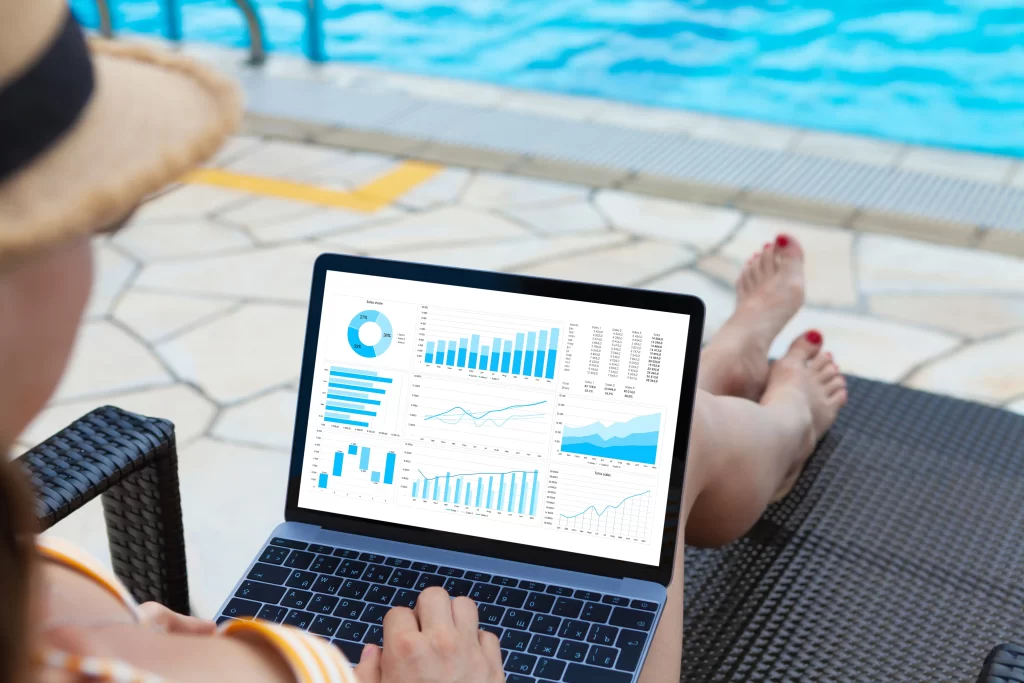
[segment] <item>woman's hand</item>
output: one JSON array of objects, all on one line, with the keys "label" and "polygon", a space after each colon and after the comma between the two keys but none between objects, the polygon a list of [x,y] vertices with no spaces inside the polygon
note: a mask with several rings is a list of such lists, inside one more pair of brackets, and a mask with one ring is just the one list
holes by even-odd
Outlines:
[{"label": "woman's hand", "polygon": [[182,635],[212,635],[216,630],[216,624],[212,621],[181,615],[156,602],[147,602],[139,606],[146,624],[155,625],[167,632]]},{"label": "woman's hand", "polygon": [[505,681],[498,638],[493,634],[479,629],[477,605],[467,597],[450,598],[444,588],[432,587],[421,592],[414,611],[403,607],[392,608],[385,616],[383,625],[386,647],[383,651],[375,646],[367,644],[362,653],[361,660],[355,671],[361,683],[501,683]]}]

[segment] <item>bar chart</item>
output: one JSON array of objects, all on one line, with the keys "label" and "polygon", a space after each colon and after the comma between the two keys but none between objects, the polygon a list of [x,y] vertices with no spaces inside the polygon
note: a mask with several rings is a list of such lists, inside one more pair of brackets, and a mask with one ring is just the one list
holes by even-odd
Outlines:
[{"label": "bar chart", "polygon": [[478,511],[490,511],[510,514],[536,516],[541,474],[536,470],[523,470],[453,473],[449,471],[432,477],[418,469],[418,477],[413,480],[411,494],[413,501],[440,503],[472,508]]},{"label": "bar chart", "polygon": [[351,443],[324,448],[327,452],[318,457],[317,489],[338,492],[353,492],[364,491],[369,487],[383,486],[392,487],[396,481],[397,453],[393,450],[377,444]]},{"label": "bar chart", "polygon": [[561,327],[536,320],[498,316],[486,313],[456,311],[431,307],[424,317],[420,332],[423,363],[428,366],[458,368],[484,373],[488,373],[553,380],[558,367]]},{"label": "bar chart", "polygon": [[331,364],[328,370],[323,407],[323,424],[328,425],[337,425],[342,427],[371,429],[377,431],[394,431],[397,426],[402,373],[386,373],[364,368]]}]

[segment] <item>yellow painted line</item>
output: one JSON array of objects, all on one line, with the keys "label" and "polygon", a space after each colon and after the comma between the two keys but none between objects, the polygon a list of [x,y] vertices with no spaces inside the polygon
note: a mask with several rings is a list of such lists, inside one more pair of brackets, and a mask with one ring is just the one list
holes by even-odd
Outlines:
[{"label": "yellow painted line", "polygon": [[307,184],[210,168],[199,169],[190,173],[183,178],[183,183],[208,185],[266,196],[329,207],[342,208],[360,212],[371,213],[389,205],[413,188],[429,179],[442,170],[442,166],[416,161],[405,161],[392,170],[363,186],[352,191],[338,191]]}]

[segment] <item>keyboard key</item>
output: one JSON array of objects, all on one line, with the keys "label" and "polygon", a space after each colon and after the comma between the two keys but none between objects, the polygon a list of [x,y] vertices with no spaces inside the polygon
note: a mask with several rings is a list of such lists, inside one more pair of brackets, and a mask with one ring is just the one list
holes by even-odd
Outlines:
[{"label": "keyboard key", "polygon": [[274,537],[269,541],[270,545],[274,545],[297,550],[305,550],[308,548],[308,544],[304,542],[291,540],[278,537]]},{"label": "keyboard key", "polygon": [[321,544],[312,544],[308,547],[308,551],[320,554],[330,555],[334,552],[335,548],[334,547]]},{"label": "keyboard key", "polygon": [[410,568],[416,571],[421,572],[435,573],[439,567],[435,564],[420,562],[414,562]]},{"label": "keyboard key", "polygon": [[394,571],[386,584],[399,588],[413,588],[420,573],[407,569],[399,569]]},{"label": "keyboard key", "polygon": [[341,562],[340,558],[322,554],[317,555],[309,570],[321,574],[334,574]]},{"label": "keyboard key", "polygon": [[553,585],[549,585],[546,589],[546,593],[558,596],[572,596],[574,592],[572,588],[561,586]]},{"label": "keyboard key", "polygon": [[388,558],[385,562],[385,564],[392,567],[401,568],[407,568],[411,566],[411,561],[405,559],[397,558]]},{"label": "keyboard key", "polygon": [[511,651],[507,649],[501,649],[502,659],[502,663],[504,666],[504,663],[507,659]]},{"label": "keyboard key", "polygon": [[341,618],[323,615],[316,615],[308,629],[312,633],[329,638],[334,634],[341,622]]},{"label": "keyboard key", "polygon": [[621,651],[617,662],[615,668],[620,670],[633,672],[637,670],[648,634],[638,631],[623,629],[617,638],[616,645]]},{"label": "keyboard key", "polygon": [[633,599],[629,606],[632,608],[656,612],[658,608],[658,604],[656,602],[646,601],[638,599]]},{"label": "keyboard key", "polygon": [[552,636],[557,633],[561,624],[561,618],[544,614],[535,614],[529,630],[534,633],[539,633],[545,635]]},{"label": "keyboard key", "polygon": [[285,561],[284,566],[294,569],[306,570],[315,558],[315,554],[303,551],[293,550]]},{"label": "keyboard key", "polygon": [[285,618],[283,623],[304,630],[308,628],[314,618],[313,614],[302,610],[292,609]]},{"label": "keyboard key", "polygon": [[359,559],[370,563],[381,564],[387,559],[385,556],[368,552],[364,552],[360,554]]},{"label": "keyboard key", "polygon": [[364,639],[364,643],[374,644],[378,646],[383,646],[383,635],[384,633],[383,626],[377,625],[371,625]]},{"label": "keyboard key", "polygon": [[360,619],[360,620],[368,623],[382,625],[385,614],[390,610],[390,605],[369,604],[364,611]]},{"label": "keyboard key", "polygon": [[500,639],[502,635],[503,630],[500,626],[496,626],[491,624],[487,624],[481,623],[479,627],[481,630],[485,630],[492,633]]},{"label": "keyboard key", "polygon": [[313,585],[312,590],[317,592],[326,593],[332,595],[336,594],[344,580],[340,577],[320,574],[317,578]]},{"label": "keyboard key", "polygon": [[508,609],[504,617],[501,622],[501,626],[509,628],[524,630],[529,626],[533,615],[526,611],[519,609]]},{"label": "keyboard key", "polygon": [[554,615],[576,619],[578,617],[583,605],[582,601],[570,598],[560,597],[555,603],[552,612]]},{"label": "keyboard key", "polygon": [[350,642],[341,640],[335,640],[331,642],[342,651],[348,661],[354,665],[358,663],[361,657],[363,646],[361,643]]},{"label": "keyboard key", "polygon": [[506,609],[495,605],[485,604],[478,606],[479,619],[481,624],[487,624],[496,625],[500,624]]},{"label": "keyboard key", "polygon": [[612,606],[594,602],[586,602],[580,616],[581,619],[593,622],[602,623],[606,622],[612,610]]},{"label": "keyboard key", "polygon": [[573,597],[586,601],[600,601],[603,596],[602,594],[596,592],[579,589],[574,592]]},{"label": "keyboard key", "polygon": [[591,648],[586,661],[588,664],[611,668],[613,666],[618,655],[618,651],[614,648],[595,645]]},{"label": "keyboard key", "polygon": [[527,651],[532,654],[548,657],[554,657],[558,649],[560,641],[556,638],[538,634],[533,637]]},{"label": "keyboard key", "polygon": [[466,579],[475,582],[489,582],[491,579],[491,575],[485,573],[473,571],[474,572],[467,572],[464,577]]},{"label": "keyboard key", "polygon": [[293,588],[299,588],[304,590],[311,589],[317,578],[316,574],[312,572],[300,570],[293,570],[285,584],[287,586]]},{"label": "keyboard key", "polygon": [[524,605],[525,608],[533,611],[545,613],[550,612],[555,600],[555,596],[534,592],[530,593]]},{"label": "keyboard key", "polygon": [[359,618],[366,604],[358,600],[352,599],[342,598],[334,612],[334,615],[347,620],[355,620]]},{"label": "keyboard key", "polygon": [[334,611],[340,599],[333,596],[321,594],[314,594],[312,598],[307,606],[307,610],[317,614],[332,614]]},{"label": "keyboard key", "polygon": [[638,630],[649,631],[653,623],[655,615],[653,612],[644,611],[620,607],[614,607],[609,623],[616,626]]},{"label": "keyboard key", "polygon": [[362,579],[374,583],[385,583],[390,577],[394,570],[392,568],[382,565],[376,564],[372,564],[365,570]]},{"label": "keyboard key", "polygon": [[350,559],[345,559],[340,565],[334,574],[346,578],[352,578],[356,579],[361,577],[363,572],[367,566],[366,563]]},{"label": "keyboard key", "polygon": [[355,642],[361,642],[365,635],[369,625],[365,623],[348,620],[344,620],[336,634],[338,638]]},{"label": "keyboard key", "polygon": [[298,610],[304,610],[312,596],[312,592],[295,589],[289,589],[281,601],[281,605]]},{"label": "keyboard key", "polygon": [[225,616],[237,618],[248,618],[255,617],[261,608],[261,604],[250,600],[235,598],[228,603],[223,612]]},{"label": "keyboard key", "polygon": [[567,640],[563,640],[558,650],[557,655],[558,658],[575,662],[585,662],[586,654],[589,648],[588,644]]},{"label": "keyboard key", "polygon": [[473,582],[465,579],[449,578],[445,582],[444,587],[451,597],[468,596],[471,591],[473,586]]},{"label": "keyboard key", "polygon": [[463,576],[465,572],[460,569],[452,567],[443,566],[438,568],[436,572],[438,574],[447,577],[454,577],[459,578]]},{"label": "keyboard key", "polygon": [[371,585],[369,589],[362,598],[369,603],[373,603],[381,605],[386,605],[390,606],[391,602],[398,589],[392,587],[381,585]]},{"label": "keyboard key", "polygon": [[475,583],[468,596],[478,603],[490,603],[495,600],[500,590],[498,586],[487,583]]},{"label": "keyboard key", "polygon": [[536,679],[529,676],[525,676],[517,674],[509,674],[506,679],[506,683],[535,683]]},{"label": "keyboard key", "polygon": [[428,574],[421,574],[414,587],[415,590],[421,592],[429,587],[436,586],[443,586],[445,581],[445,577],[434,574]]},{"label": "keyboard key", "polygon": [[268,546],[260,557],[259,562],[275,565],[282,565],[288,555],[289,550],[284,548],[272,546]]},{"label": "keyboard key", "polygon": [[357,580],[349,579],[344,582],[338,592],[339,596],[353,598],[358,600],[363,598],[370,584]]},{"label": "keyboard key", "polygon": [[615,606],[629,606],[630,599],[625,597],[620,596],[608,595],[604,595],[601,602]]},{"label": "keyboard key", "polygon": [[591,628],[587,638],[587,642],[603,646],[610,646],[614,645],[619,633],[619,629],[613,626],[594,624]]},{"label": "keyboard key", "polygon": [[392,601],[392,606],[401,606],[413,609],[415,606],[419,593],[414,590],[403,589],[398,591]]},{"label": "keyboard key", "polygon": [[257,618],[262,620],[276,623],[280,623],[284,619],[288,612],[288,608],[280,606],[270,605],[264,605],[257,614]]},{"label": "keyboard key", "polygon": [[538,661],[533,673],[538,679],[559,681],[567,665],[563,662],[546,657],[541,657]]},{"label": "keyboard key", "polygon": [[496,601],[497,605],[513,608],[520,608],[524,603],[527,596],[527,592],[519,589],[505,587],[501,590]]},{"label": "keyboard key", "polygon": [[342,548],[334,549],[333,555],[337,557],[344,558],[348,559],[357,558],[359,553],[356,551]]},{"label": "keyboard key", "polygon": [[491,582],[500,586],[515,587],[518,585],[518,580],[510,577],[499,576],[495,576],[491,578]]},{"label": "keyboard key", "polygon": [[521,581],[518,587],[528,591],[543,592],[546,590],[547,586],[546,584],[533,581]]},{"label": "keyboard key", "polygon": [[290,572],[287,568],[264,563],[256,563],[247,575],[247,579],[281,585],[288,577]]},{"label": "keyboard key", "polygon": [[518,652],[512,652],[506,661],[504,666],[505,670],[511,673],[516,673],[522,675],[530,674],[538,658],[535,656]]},{"label": "keyboard key", "polygon": [[506,629],[502,635],[500,643],[502,648],[522,652],[527,649],[531,636],[530,634],[524,631],[510,629]]},{"label": "keyboard key", "polygon": [[284,587],[247,580],[244,580],[241,584],[235,594],[236,597],[259,601],[260,602],[274,604],[278,603],[286,590]]},{"label": "keyboard key", "polygon": [[569,663],[562,680],[566,683],[631,683],[633,675],[608,669],[604,669],[575,663]]},{"label": "keyboard key", "polygon": [[233,621],[237,621],[237,619],[223,615],[220,615],[216,620],[216,625],[220,625],[227,622]]},{"label": "keyboard key", "polygon": [[577,621],[579,620],[566,619],[563,623],[558,635],[563,638],[567,638],[579,641],[584,641],[588,633],[590,626],[589,622]]}]

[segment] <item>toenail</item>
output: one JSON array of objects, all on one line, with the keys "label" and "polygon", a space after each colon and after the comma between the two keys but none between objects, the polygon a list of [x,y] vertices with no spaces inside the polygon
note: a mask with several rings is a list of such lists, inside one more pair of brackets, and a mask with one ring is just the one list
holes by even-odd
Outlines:
[{"label": "toenail", "polygon": [[776,239],[776,245],[781,248],[785,248],[789,244],[790,240],[788,236],[784,234],[779,234]]},{"label": "toenail", "polygon": [[764,245],[763,249],[767,249],[771,247],[771,243],[770,242],[766,242]]},{"label": "toenail", "polygon": [[822,343],[823,339],[822,335],[819,331],[815,330],[809,330],[805,336],[807,341],[814,345],[818,345]]}]

